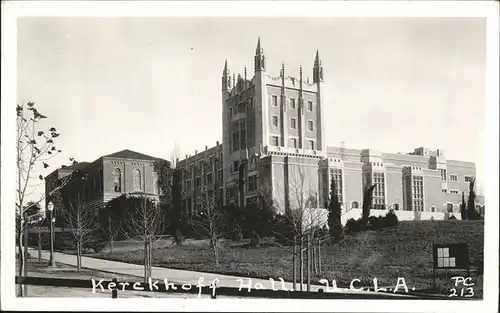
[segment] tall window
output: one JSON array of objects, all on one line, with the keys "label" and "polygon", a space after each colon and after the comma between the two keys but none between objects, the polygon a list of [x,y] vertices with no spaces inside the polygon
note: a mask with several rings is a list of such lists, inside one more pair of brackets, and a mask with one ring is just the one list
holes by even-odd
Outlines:
[{"label": "tall window", "polygon": [[279,137],[275,136],[273,136],[272,139],[272,144],[275,146],[279,146]]},{"label": "tall window", "polygon": [[256,175],[253,175],[248,177],[248,189],[249,191],[253,191],[257,189],[257,186]]},{"label": "tall window", "polygon": [[309,140],[308,143],[309,146],[308,146],[310,150],[314,150],[314,141],[313,140]]},{"label": "tall window", "polygon": [[272,98],[272,105],[276,107],[278,106],[277,96],[273,95]]},{"label": "tall window", "polygon": [[292,138],[290,139],[291,147],[296,148],[297,148],[297,138]]},{"label": "tall window", "polygon": [[290,105],[291,109],[296,109],[296,99],[292,98],[290,100]]},{"label": "tall window", "polygon": [[206,182],[207,184],[211,184],[213,181],[212,173],[207,173],[206,176]]},{"label": "tall window", "polygon": [[343,194],[342,192],[343,188],[343,184],[342,169],[331,169],[330,172],[331,176],[335,183],[335,192],[337,196],[340,203],[343,203]]},{"label": "tall window", "polygon": [[116,167],[113,171],[113,175],[114,191],[117,192],[121,192],[121,170],[117,168]]},{"label": "tall window", "polygon": [[233,143],[232,141],[233,145],[233,151],[234,151],[238,150],[240,146],[239,143],[239,131],[235,131],[234,133],[233,131]]},{"label": "tall window", "polygon": [[308,123],[308,129],[309,131],[313,131],[314,129],[314,125],[312,120],[309,120]]},{"label": "tall window", "polygon": [[376,186],[373,192],[373,208],[376,209],[385,209],[385,180],[384,173],[373,173],[373,181]]},{"label": "tall window", "polygon": [[195,187],[200,187],[201,185],[201,177],[199,176],[197,177],[196,178],[195,183]]},{"label": "tall window", "polygon": [[450,177],[450,181],[455,182],[459,181],[458,180],[458,176],[455,174],[451,174]]},{"label": "tall window", "polygon": [[158,175],[154,170],[152,173],[152,182],[153,190],[153,194],[158,194]]},{"label": "tall window", "polygon": [[353,201],[351,205],[351,208],[354,209],[358,209],[359,207],[359,202],[355,201]]},{"label": "tall window", "polygon": [[292,129],[296,129],[297,125],[296,127],[296,120],[295,118],[291,118],[290,121],[290,128]]},{"label": "tall window", "polygon": [[453,213],[453,203],[447,203],[447,212],[449,213]]},{"label": "tall window", "polygon": [[278,127],[279,123],[278,116],[274,115],[272,117],[272,126],[274,127]]},{"label": "tall window", "polygon": [[307,105],[308,103],[308,111],[313,111],[313,102],[312,101],[308,101]]},{"label": "tall window", "polygon": [[442,169],[440,170],[441,172],[441,177],[442,181],[446,181],[447,179],[447,173],[446,169]]},{"label": "tall window", "polygon": [[424,208],[423,197],[423,177],[421,176],[414,176],[412,177],[413,199],[413,211],[415,211],[422,212]]},{"label": "tall window", "polygon": [[135,169],[133,172],[133,187],[134,191],[142,191],[142,183],[141,172],[139,169]]},{"label": "tall window", "polygon": [[394,203],[393,205],[393,209],[396,211],[399,210],[399,204],[398,203]]},{"label": "tall window", "polygon": [[222,169],[219,169],[218,172],[218,180],[221,181],[223,180],[223,173]]}]

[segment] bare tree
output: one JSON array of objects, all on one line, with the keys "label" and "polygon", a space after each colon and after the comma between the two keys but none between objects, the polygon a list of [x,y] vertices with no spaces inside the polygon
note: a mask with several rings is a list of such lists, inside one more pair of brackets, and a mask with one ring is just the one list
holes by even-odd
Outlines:
[{"label": "bare tree", "polygon": [[215,187],[212,195],[208,195],[207,193],[200,195],[199,200],[202,206],[201,211],[198,215],[191,216],[191,221],[194,231],[203,236],[208,236],[210,240],[210,246],[213,252],[215,266],[219,266],[221,242],[224,232],[224,226],[226,215],[221,206],[216,191],[219,189]]},{"label": "bare tree", "polygon": [[[274,235],[279,238],[284,242],[292,245],[292,256],[294,288],[296,283],[296,260],[298,256],[299,270],[300,290],[303,290],[304,278],[304,253],[307,253],[307,287],[310,291],[311,253],[314,238],[322,223],[326,221],[325,216],[318,211],[317,190],[312,184],[312,180],[308,178],[304,168],[298,160],[295,165],[290,166],[288,157],[285,157],[285,173],[282,187],[275,183],[270,187],[274,190],[272,199],[274,205],[281,214],[281,218],[284,223],[284,228],[277,231]],[[262,192],[266,192],[266,182],[261,183]]]},{"label": "bare tree", "polygon": [[131,197],[133,204],[133,208],[128,211],[128,217],[124,223],[129,223],[131,232],[130,235],[131,240],[135,236],[139,237],[144,245],[144,280],[147,282],[152,273],[153,253],[153,246],[162,236],[165,229],[165,221],[157,204],[145,195],[138,197]]},{"label": "bare tree", "polygon": [[63,218],[66,227],[72,236],[71,241],[72,244],[76,244],[77,256],[77,271],[80,273],[82,264],[82,255],[83,247],[90,241],[95,239],[96,232],[99,228],[99,225],[97,217],[94,211],[87,207],[86,203],[82,195],[79,193],[71,195],[69,199],[67,199],[65,207],[59,212]]},{"label": "bare tree", "polygon": [[[62,151],[54,146],[54,140],[60,135],[53,126],[43,131],[40,122],[47,117],[39,112],[33,102],[29,102],[25,105],[17,105],[16,110],[17,115],[16,120],[17,127],[16,138],[16,211],[18,227],[17,242],[19,258],[19,276],[27,276],[28,272],[27,267],[27,231],[28,225],[27,221],[33,217],[28,215],[28,213],[31,207],[40,203],[45,199],[45,193],[41,196],[29,206],[24,205],[28,197],[32,196],[37,189],[41,184],[33,183],[37,181],[43,181],[44,177],[40,173],[49,167],[47,161]],[[24,289],[19,285],[17,292],[18,296],[26,295],[28,286],[24,285]],[[52,194],[64,186],[70,178],[60,181],[58,187],[52,190]],[[23,232],[25,238],[23,243]]]}]

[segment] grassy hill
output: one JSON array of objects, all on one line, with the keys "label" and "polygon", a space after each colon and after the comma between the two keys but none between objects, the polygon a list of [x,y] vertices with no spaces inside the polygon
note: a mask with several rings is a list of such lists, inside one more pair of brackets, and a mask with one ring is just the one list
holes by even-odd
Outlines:
[{"label": "grassy hill", "polygon": [[[339,286],[348,286],[352,279],[360,279],[365,286],[372,286],[373,278],[377,278],[379,285],[394,287],[399,277],[404,277],[409,288],[414,287],[418,290],[432,288],[432,244],[464,242],[469,244],[470,261],[473,267],[482,268],[483,261],[484,221],[404,221],[397,226],[376,231],[366,231],[352,235],[347,235],[340,244],[330,244],[322,247],[322,274],[311,274],[311,281],[317,284],[319,279],[335,280]],[[275,278],[282,277],[288,281],[292,281],[292,247],[283,247],[267,243],[260,248],[248,249],[242,247],[242,243],[226,242],[221,255],[220,266],[216,268],[213,264],[212,253],[208,245],[199,242],[195,244],[187,243],[181,246],[164,247],[154,250],[155,265],[160,266],[260,278]],[[141,264],[143,259],[142,249],[112,254],[101,253],[94,256],[115,260]],[[444,293],[448,293],[453,284],[450,273],[440,273],[436,283]],[[480,295],[482,287],[482,275],[472,274],[476,295]],[[304,267],[304,280],[307,275]]]}]

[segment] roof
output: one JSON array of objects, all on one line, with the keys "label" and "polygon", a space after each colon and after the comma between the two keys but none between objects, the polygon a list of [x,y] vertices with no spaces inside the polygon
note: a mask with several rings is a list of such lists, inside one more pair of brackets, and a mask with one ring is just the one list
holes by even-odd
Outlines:
[{"label": "roof", "polygon": [[162,159],[154,157],[140,153],[126,149],[121,151],[113,153],[113,154],[106,155],[103,157],[109,157],[118,158],[129,159],[144,160],[161,161]]}]

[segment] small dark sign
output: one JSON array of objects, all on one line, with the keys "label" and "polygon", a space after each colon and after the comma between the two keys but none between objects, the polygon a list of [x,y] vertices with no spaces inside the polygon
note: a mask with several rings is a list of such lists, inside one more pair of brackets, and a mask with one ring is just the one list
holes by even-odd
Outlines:
[{"label": "small dark sign", "polygon": [[448,244],[433,244],[433,269],[460,269],[469,270],[469,264],[468,243],[452,243]]}]

